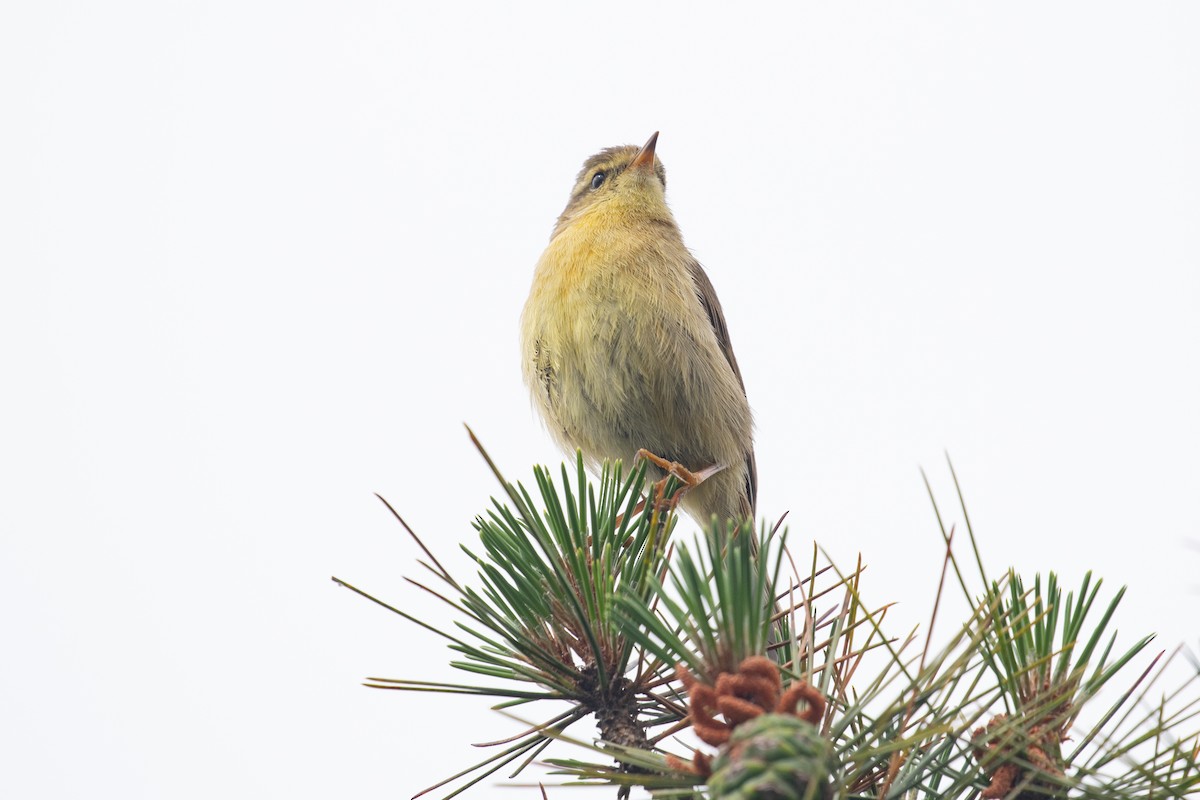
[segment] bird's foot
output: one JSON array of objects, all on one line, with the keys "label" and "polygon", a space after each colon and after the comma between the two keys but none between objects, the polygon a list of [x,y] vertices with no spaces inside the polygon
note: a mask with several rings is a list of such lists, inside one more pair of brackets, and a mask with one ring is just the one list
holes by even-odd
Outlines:
[{"label": "bird's foot", "polygon": [[[694,488],[726,467],[722,464],[715,464],[697,471],[689,470],[681,464],[660,457],[643,448],[636,453],[635,459],[644,459],[666,472],[667,476],[654,484],[655,507],[659,510],[674,510],[686,492]],[[666,486],[671,476],[677,478],[683,485],[670,497],[665,497]]]}]

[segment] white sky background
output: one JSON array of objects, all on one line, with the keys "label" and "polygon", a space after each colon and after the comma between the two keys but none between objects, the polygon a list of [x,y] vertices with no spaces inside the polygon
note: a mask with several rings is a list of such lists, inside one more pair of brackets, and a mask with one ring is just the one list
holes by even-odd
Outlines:
[{"label": "white sky background", "polygon": [[1116,624],[1129,635],[1158,630],[1162,647],[1196,639],[1200,519],[1200,6],[1190,3],[862,4],[735,12],[617,3],[582,12],[543,6],[261,2],[216,4],[8,3],[0,12],[0,371],[0,745],[2,797],[406,797],[482,755],[468,744],[515,731],[480,700],[373,692],[357,685],[365,675],[457,680],[441,641],[330,583],[332,574],[444,622],[448,618],[400,578],[418,574],[417,550],[371,493],[385,495],[451,565],[466,570],[457,550],[497,487],[461,429],[469,421],[511,479],[561,458],[531,410],[520,376],[516,326],[534,266],[583,158],[606,145],[642,142],[656,129],[676,218],[720,293],[757,422],[762,515],[789,514],[795,544],[817,539],[846,566],[862,551],[872,599],[898,601],[897,632],[925,619],[940,563],[940,540],[917,467],[925,466],[950,522],[960,521],[942,451],[952,454],[990,568],[1061,569],[1073,585],[1087,568],[1130,590]]}]

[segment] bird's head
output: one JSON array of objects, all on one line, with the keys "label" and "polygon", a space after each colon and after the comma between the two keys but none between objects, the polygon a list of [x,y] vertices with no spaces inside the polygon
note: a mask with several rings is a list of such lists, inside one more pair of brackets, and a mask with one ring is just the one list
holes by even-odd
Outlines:
[{"label": "bird's head", "polygon": [[631,145],[608,148],[588,158],[576,179],[569,202],[557,221],[552,238],[568,226],[598,214],[606,217],[635,215],[671,219],[665,199],[665,169],[654,153],[658,135],[656,131],[641,148]]}]

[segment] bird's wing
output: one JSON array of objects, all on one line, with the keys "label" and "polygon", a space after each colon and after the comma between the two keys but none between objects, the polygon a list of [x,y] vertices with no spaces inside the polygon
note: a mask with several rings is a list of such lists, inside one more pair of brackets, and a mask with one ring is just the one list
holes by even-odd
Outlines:
[{"label": "bird's wing", "polygon": [[[745,394],[745,386],[731,345],[727,326],[722,309],[714,287],[700,264],[693,259],[688,265],[698,297],[707,314],[722,352]],[[748,511],[752,517],[755,508],[757,491],[757,474],[754,453],[752,447],[746,454]]]}]

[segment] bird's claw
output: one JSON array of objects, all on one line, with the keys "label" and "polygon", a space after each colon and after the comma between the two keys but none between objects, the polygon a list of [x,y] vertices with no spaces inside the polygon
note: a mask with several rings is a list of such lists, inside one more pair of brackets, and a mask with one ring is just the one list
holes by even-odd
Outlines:
[{"label": "bird's claw", "polygon": [[[659,510],[672,510],[677,506],[685,492],[694,488],[725,468],[725,464],[715,464],[696,471],[689,470],[681,464],[661,457],[643,448],[636,451],[635,460],[643,459],[662,469],[668,475],[654,484],[655,507]],[[682,484],[670,498],[665,497],[666,484],[671,476],[677,478]]]}]

